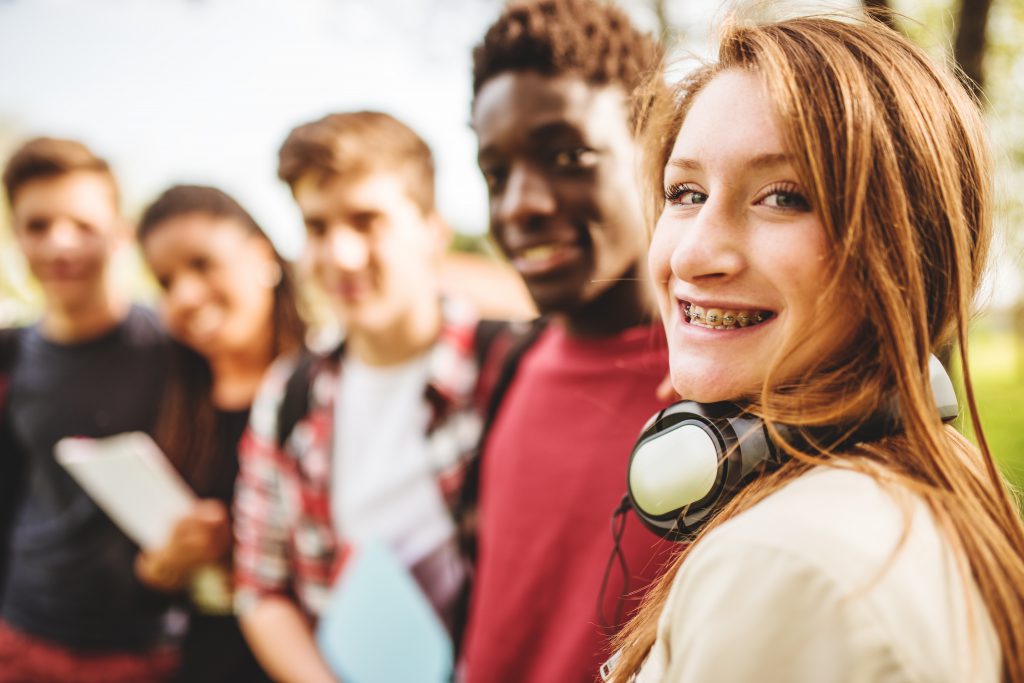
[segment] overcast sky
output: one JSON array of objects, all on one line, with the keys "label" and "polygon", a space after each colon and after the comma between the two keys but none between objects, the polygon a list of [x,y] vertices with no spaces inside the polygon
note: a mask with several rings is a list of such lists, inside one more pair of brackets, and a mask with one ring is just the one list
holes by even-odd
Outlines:
[{"label": "overcast sky", "polygon": [[285,252],[294,256],[302,236],[286,189],[275,178],[276,150],[292,126],[338,110],[379,107],[405,120],[423,135],[438,156],[440,207],[459,229],[476,233],[484,230],[484,188],[474,168],[475,144],[468,126],[470,50],[497,11],[497,3],[478,0],[388,0],[382,3],[335,0],[147,0],[91,0],[87,2],[44,0],[0,0],[0,119],[22,137],[41,133],[81,138],[116,165],[130,209],[136,210],[173,182],[213,183],[236,195],[260,220]]},{"label": "overcast sky", "polygon": [[[173,182],[216,184],[237,197],[257,218],[286,254],[294,257],[302,241],[299,219],[285,187],[276,180],[276,151],[291,128],[330,112],[367,108],[382,109],[406,121],[430,143],[437,157],[439,205],[455,229],[478,234],[486,230],[486,191],[475,165],[476,143],[469,126],[471,50],[503,6],[503,0],[27,0],[0,0],[0,125],[13,129],[16,139],[0,141],[8,145],[34,134],[78,137],[112,162],[122,182],[128,210],[135,212]],[[686,47],[700,51],[722,0],[682,0],[671,4],[672,18],[690,39]],[[619,0],[645,31],[656,28],[648,0]]]}]

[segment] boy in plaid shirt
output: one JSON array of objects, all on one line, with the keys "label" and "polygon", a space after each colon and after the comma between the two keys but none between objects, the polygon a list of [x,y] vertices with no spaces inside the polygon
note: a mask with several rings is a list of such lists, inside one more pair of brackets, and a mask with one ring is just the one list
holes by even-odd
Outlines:
[{"label": "boy in plaid shirt", "polygon": [[[335,681],[314,645],[313,628],[349,550],[369,541],[382,541],[409,570],[446,623],[465,576],[457,551],[449,508],[461,469],[461,457],[470,451],[480,429],[472,398],[477,373],[474,353],[475,315],[440,296],[438,266],[449,234],[434,205],[433,161],[428,147],[413,131],[388,115],[372,112],[333,114],[293,130],[280,150],[279,176],[289,184],[307,226],[306,263],[338,315],[347,335],[344,344],[330,355],[298,366],[296,359],[283,359],[273,367],[253,408],[249,430],[242,441],[236,509],[236,606],[246,636],[265,669],[280,681]],[[282,426],[282,404],[298,373],[304,373],[304,406],[294,426]]]}]

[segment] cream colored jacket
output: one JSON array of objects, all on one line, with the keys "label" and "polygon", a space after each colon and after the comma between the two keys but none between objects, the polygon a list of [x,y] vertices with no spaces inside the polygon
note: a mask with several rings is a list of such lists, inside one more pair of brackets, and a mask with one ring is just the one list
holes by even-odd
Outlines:
[{"label": "cream colored jacket", "polygon": [[[676,577],[659,624],[657,639],[636,683],[727,683],[749,681],[772,683],[999,682],[1002,658],[997,637],[973,580],[961,577],[949,548],[924,504],[906,492],[889,492],[868,475],[820,467],[799,478],[709,534],[692,553]],[[909,532],[901,546],[904,507],[910,516]]]}]

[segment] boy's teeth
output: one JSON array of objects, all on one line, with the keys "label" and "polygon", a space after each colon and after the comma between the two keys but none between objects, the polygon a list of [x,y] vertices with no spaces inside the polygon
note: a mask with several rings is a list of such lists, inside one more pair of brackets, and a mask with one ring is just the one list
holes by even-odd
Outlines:
[{"label": "boy's teeth", "polygon": [[705,308],[691,304],[686,307],[685,313],[690,323],[705,327],[720,329],[725,329],[755,325],[769,319],[773,314],[769,311],[752,311],[742,310],[738,311],[714,308]]},{"label": "boy's teeth", "polygon": [[557,248],[555,245],[541,245],[527,248],[521,251],[521,257],[528,261],[539,261],[547,259],[554,254]]}]

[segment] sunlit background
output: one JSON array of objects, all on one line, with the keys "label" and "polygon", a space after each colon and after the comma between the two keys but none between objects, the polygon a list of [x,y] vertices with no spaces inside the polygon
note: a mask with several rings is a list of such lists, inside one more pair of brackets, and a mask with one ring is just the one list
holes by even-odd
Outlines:
[{"label": "sunlit background", "polygon": [[[286,188],[276,180],[276,151],[291,127],[331,112],[367,108],[386,110],[413,126],[433,148],[437,158],[439,207],[461,236],[458,246],[473,249],[486,231],[486,192],[475,166],[475,140],[469,128],[470,51],[502,7],[498,0],[92,0],[0,0],[0,158],[29,136],[48,135],[79,138],[111,162],[122,185],[126,209],[132,218],[165,187],[178,182],[213,183],[237,197],[267,230],[282,252],[294,258],[302,248],[302,228]],[[1017,0],[873,0],[865,4],[897,11],[896,26],[936,56],[959,65],[980,82],[999,167],[997,267],[972,334],[972,361],[983,418],[993,448],[1012,477],[1024,483],[1024,234],[1024,2]],[[721,2],[705,0],[621,0],[639,26],[663,36],[678,52],[706,53],[714,21],[724,13]],[[30,320],[40,305],[5,225],[0,231],[0,325]],[[125,282],[142,297],[152,296],[151,284],[137,262],[125,265]],[[822,3],[802,2],[800,9],[824,8]],[[828,7],[857,6],[852,2],[831,2]],[[885,187],[876,190],[879,201],[885,201]]]}]

